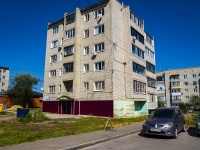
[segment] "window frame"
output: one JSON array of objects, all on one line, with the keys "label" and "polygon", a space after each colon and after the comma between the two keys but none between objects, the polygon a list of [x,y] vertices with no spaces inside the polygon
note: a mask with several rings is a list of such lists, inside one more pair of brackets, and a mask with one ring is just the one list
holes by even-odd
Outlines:
[{"label": "window frame", "polygon": [[99,62],[94,63],[94,71],[97,72],[105,70],[105,62],[103,61]]},{"label": "window frame", "polygon": [[84,55],[89,55],[89,46],[85,46],[87,47],[84,47]]},{"label": "window frame", "polygon": [[94,91],[104,91],[105,89],[105,81],[98,81],[94,82]]},{"label": "window frame", "polygon": [[100,16],[104,16],[104,8],[100,8],[100,9],[94,11],[94,18],[99,18]]},{"label": "window frame", "polygon": [[90,29],[86,29],[85,31],[84,29],[84,38],[89,38],[90,35],[89,30]]},{"label": "window frame", "polygon": [[90,14],[88,13],[89,14],[85,14],[84,17],[84,22],[88,22],[90,19]]},{"label": "window frame", "polygon": [[89,64],[84,64],[84,73],[88,73],[89,71]]},{"label": "window frame", "polygon": [[94,44],[94,52],[104,52],[105,48],[105,45],[103,41],[102,43]]},{"label": "window frame", "polygon": [[57,86],[54,85],[52,85],[48,87],[48,93],[50,94],[54,94],[55,92],[55,87]]},{"label": "window frame", "polygon": [[[65,73],[70,73],[74,71],[74,62],[71,62],[63,64],[64,72]],[[66,66],[67,65],[69,66]]]},{"label": "window frame", "polygon": [[70,29],[66,31],[66,39],[71,39],[75,37],[75,28],[71,29]]},{"label": "window frame", "polygon": [[97,25],[99,26],[94,27],[94,35],[96,35],[101,34],[105,32],[105,28],[103,23],[102,25]]},{"label": "window frame", "polygon": [[64,57],[69,56],[74,54],[75,45],[73,45],[75,44],[64,47]]},{"label": "window frame", "polygon": [[51,42],[51,48],[54,49],[52,48],[57,48],[58,46],[58,40],[55,40]]}]

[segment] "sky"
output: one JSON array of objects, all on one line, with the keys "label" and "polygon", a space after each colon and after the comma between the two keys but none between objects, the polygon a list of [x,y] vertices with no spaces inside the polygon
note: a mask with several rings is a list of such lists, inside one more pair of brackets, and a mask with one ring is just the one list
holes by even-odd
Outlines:
[{"label": "sky", "polygon": [[[44,72],[47,30],[47,24],[54,22],[64,17],[64,13],[70,13],[75,11],[76,7],[83,9],[102,0],[22,0],[0,0],[0,66],[6,67],[10,67],[10,79],[17,73],[28,73],[35,77],[39,78],[41,80],[35,90],[41,92],[44,82]],[[199,67],[200,63],[199,59],[200,55],[200,50],[199,46],[200,40],[200,0],[123,0],[119,0],[120,3],[124,3],[125,6],[129,5],[131,9],[139,18],[144,20],[145,31],[155,38],[156,70],[158,72],[170,69],[176,69],[194,67]]]}]

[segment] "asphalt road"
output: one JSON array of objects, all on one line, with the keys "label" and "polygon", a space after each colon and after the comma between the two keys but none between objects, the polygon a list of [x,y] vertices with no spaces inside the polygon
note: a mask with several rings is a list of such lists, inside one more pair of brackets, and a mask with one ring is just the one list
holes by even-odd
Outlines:
[{"label": "asphalt road", "polygon": [[192,127],[188,129],[187,132],[180,132],[177,139],[162,137],[156,136],[144,137],[140,134],[135,134],[131,135],[121,138],[91,146],[83,149],[81,150],[200,150],[200,137],[196,136],[195,130],[196,129]]}]

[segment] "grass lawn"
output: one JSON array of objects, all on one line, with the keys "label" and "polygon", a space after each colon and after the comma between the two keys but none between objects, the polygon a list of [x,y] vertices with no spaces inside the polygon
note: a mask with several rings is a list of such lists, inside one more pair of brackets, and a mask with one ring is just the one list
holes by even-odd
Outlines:
[{"label": "grass lawn", "polygon": [[[97,117],[83,117],[81,118],[75,118],[57,119],[45,121],[44,122],[26,123],[19,122],[19,119],[13,119],[6,121],[1,121],[0,124],[0,147],[26,142],[30,142],[32,141],[58,137],[72,135],[95,131],[100,130],[104,130],[105,125],[107,121],[107,118]],[[145,120],[147,116],[141,116],[143,117],[133,118],[112,118],[111,120],[113,124],[114,128],[117,127],[124,125],[132,124],[136,122],[140,122]]]}]

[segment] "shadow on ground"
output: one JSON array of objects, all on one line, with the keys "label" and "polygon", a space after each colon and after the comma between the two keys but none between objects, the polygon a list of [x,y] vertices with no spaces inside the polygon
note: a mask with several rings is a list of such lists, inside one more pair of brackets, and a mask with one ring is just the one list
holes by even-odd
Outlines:
[{"label": "shadow on ground", "polygon": [[169,137],[157,135],[144,135],[141,131],[138,135],[142,137],[150,138],[159,139],[174,139],[171,137]]},{"label": "shadow on ground", "polygon": [[194,127],[189,127],[187,131],[188,133],[188,135],[195,137],[196,137],[200,138],[200,136],[198,136],[196,132],[196,128]]}]

